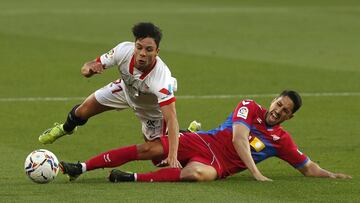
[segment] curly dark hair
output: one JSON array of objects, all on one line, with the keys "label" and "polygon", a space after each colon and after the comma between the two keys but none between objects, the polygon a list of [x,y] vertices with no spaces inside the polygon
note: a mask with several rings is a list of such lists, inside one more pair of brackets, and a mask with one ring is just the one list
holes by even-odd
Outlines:
[{"label": "curly dark hair", "polygon": [[143,39],[147,37],[153,38],[158,48],[162,37],[162,33],[161,29],[152,23],[150,22],[141,22],[136,24],[135,24],[132,29],[133,34],[135,38],[135,41],[139,39]]}]

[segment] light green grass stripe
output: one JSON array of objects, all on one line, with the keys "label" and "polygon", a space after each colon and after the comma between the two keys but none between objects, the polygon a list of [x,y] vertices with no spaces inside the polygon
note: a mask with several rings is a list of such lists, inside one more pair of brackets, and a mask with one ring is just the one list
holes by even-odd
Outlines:
[{"label": "light green grass stripe", "polygon": [[139,13],[148,14],[216,14],[221,13],[225,14],[234,13],[236,14],[241,13],[252,13],[256,14],[261,13],[288,13],[309,11],[310,12],[322,11],[326,10],[331,11],[360,11],[360,6],[302,6],[298,7],[290,6],[251,6],[235,5],[235,7],[217,6],[219,5],[214,6],[194,7],[192,5],[188,6],[184,5],[183,7],[177,8],[160,8],[154,7],[150,9],[132,8],[116,8],[112,9],[100,10],[97,8],[83,8],[81,9],[77,8],[73,9],[69,8],[53,8],[49,9],[27,8],[14,8],[0,11],[0,15],[6,16],[27,15],[39,14],[68,15],[68,14],[79,15],[87,14],[90,15],[95,14],[99,15],[120,14],[135,14]]},{"label": "light green grass stripe", "polygon": [[[238,95],[182,95],[176,96],[176,98],[181,99],[222,99],[243,98],[253,98],[274,97],[278,95],[279,94],[240,94]],[[0,102],[28,102],[45,101],[43,102],[52,101],[66,101],[83,100],[86,98],[84,97],[20,97],[18,98],[0,98]],[[339,97],[356,96],[360,96],[360,92],[335,92],[331,93],[301,93],[301,96],[306,97]]]}]

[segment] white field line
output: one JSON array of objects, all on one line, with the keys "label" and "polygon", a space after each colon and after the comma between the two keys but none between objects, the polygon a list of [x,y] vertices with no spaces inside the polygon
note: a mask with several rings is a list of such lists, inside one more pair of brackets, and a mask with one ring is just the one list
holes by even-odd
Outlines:
[{"label": "white field line", "polygon": [[[279,94],[239,94],[237,95],[180,95],[175,97],[178,99],[183,99],[187,100],[194,99],[229,99],[238,98],[243,99],[274,97],[278,95]],[[14,97],[12,98],[0,98],[0,102],[37,102],[68,101],[76,101],[83,100],[86,98],[84,97]],[[360,92],[330,92],[328,93],[301,93],[302,98],[303,97],[339,97],[356,96],[360,96]]]}]

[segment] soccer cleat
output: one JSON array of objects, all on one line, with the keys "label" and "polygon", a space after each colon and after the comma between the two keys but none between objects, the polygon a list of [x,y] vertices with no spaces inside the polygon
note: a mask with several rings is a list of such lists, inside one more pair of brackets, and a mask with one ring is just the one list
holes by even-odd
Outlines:
[{"label": "soccer cleat", "polygon": [[82,173],[82,166],[80,162],[76,163],[69,163],[62,161],[59,164],[60,170],[61,168],[62,173],[67,175],[70,181],[73,181],[77,179]]},{"label": "soccer cleat", "polygon": [[114,183],[119,182],[130,182],[135,181],[135,177],[133,173],[129,173],[125,172],[115,169],[113,169],[110,173],[109,177],[109,181]]},{"label": "soccer cleat", "polygon": [[57,140],[59,138],[65,135],[69,135],[75,132],[76,131],[76,127],[73,131],[69,132],[66,132],[63,128],[63,124],[55,123],[54,122],[54,127],[50,128],[43,132],[43,134],[39,136],[39,142],[43,144],[50,144]]},{"label": "soccer cleat", "polygon": [[201,130],[201,123],[198,122],[194,120],[194,121],[191,122],[188,128],[189,131],[191,132],[195,132]]}]

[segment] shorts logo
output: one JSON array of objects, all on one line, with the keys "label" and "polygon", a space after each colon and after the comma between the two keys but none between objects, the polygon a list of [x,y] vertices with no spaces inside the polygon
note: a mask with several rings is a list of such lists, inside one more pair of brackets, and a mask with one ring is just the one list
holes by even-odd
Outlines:
[{"label": "shorts logo", "polygon": [[147,123],[147,127],[153,129],[155,129],[155,122],[157,121],[153,120],[148,120]]},{"label": "shorts logo", "polygon": [[240,117],[244,119],[247,119],[248,113],[249,112],[248,108],[243,106],[243,107],[240,108],[237,113],[237,117]]}]

